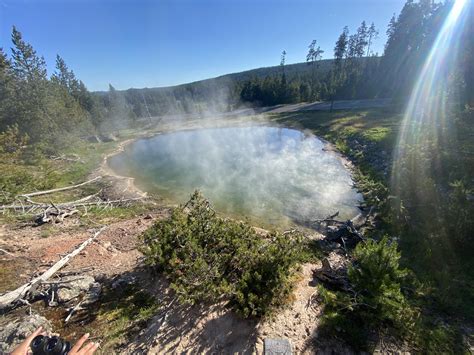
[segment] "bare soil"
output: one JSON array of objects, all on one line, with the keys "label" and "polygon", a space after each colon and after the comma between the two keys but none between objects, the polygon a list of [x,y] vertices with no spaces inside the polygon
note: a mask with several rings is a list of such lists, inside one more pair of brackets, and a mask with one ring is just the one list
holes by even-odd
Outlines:
[{"label": "bare soil", "polygon": [[[139,273],[140,286],[146,289],[160,301],[168,305],[162,309],[136,337],[119,352],[124,353],[236,353],[263,353],[263,339],[268,338],[286,338],[290,340],[296,353],[314,353],[318,322],[321,309],[317,301],[316,289],[312,274],[312,269],[322,267],[318,264],[306,264],[302,266],[294,293],[293,301],[284,309],[278,311],[272,316],[259,322],[252,319],[242,319],[222,304],[214,305],[184,306],[172,301],[174,297],[163,277],[155,278],[141,269],[143,262],[142,254],[138,250],[140,234],[150,226],[155,219],[167,216],[167,209],[148,215],[137,216],[128,220],[111,223],[101,236],[68,264],[62,271],[67,271],[90,268],[86,273],[96,277],[110,279],[122,275]],[[44,271],[61,257],[71,251],[79,244],[90,237],[93,231],[73,220],[68,220],[55,234],[45,237],[40,227],[22,227],[2,226],[0,237],[1,248],[13,254],[15,257],[5,254],[0,257],[0,265],[14,266],[9,285],[9,290],[29,280],[33,275]],[[329,257],[332,265],[344,262],[344,258],[333,252]]]}]

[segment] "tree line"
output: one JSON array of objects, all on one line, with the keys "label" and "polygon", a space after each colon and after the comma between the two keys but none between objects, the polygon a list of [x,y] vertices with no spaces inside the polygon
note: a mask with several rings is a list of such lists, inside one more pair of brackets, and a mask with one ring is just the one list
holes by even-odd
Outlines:
[{"label": "tree line", "polygon": [[[408,0],[397,18],[394,14],[386,29],[387,39],[382,57],[373,51],[374,42],[380,33],[373,22],[369,27],[364,20],[354,33],[350,33],[348,26],[344,27],[335,44],[333,51],[334,60],[330,69],[325,71],[318,70],[324,50],[317,46],[317,41],[313,40],[308,48],[306,62],[311,69],[307,75],[302,76],[294,75],[290,77],[285,73],[283,61],[280,75],[275,75],[247,80],[242,86],[240,96],[241,100],[263,105],[270,105],[321,100],[348,99],[367,99],[381,97],[404,99],[408,97],[420,70],[453,4],[450,0],[441,4],[430,0]],[[471,18],[466,25],[460,45],[458,75],[453,80],[453,85],[456,89],[457,98],[464,104],[474,104],[474,67],[472,59],[474,52],[474,32]]]}]

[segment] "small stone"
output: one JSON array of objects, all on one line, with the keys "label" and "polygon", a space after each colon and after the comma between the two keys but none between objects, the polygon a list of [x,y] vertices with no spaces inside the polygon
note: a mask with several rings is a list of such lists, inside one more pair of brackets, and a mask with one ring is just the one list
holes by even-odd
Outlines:
[{"label": "small stone", "polygon": [[112,288],[115,289],[120,287],[122,288],[127,286],[136,282],[136,277],[128,275],[129,276],[122,276],[115,280],[112,284]]},{"label": "small stone", "polygon": [[[92,276],[86,275],[76,279],[74,279],[70,282],[63,283],[59,284],[59,288],[57,292],[57,300],[61,303],[65,303],[70,301],[78,297],[82,294],[86,294],[90,289],[95,282],[95,280]],[[62,281],[66,281],[69,279],[64,277]],[[78,277],[75,276],[71,278]]]},{"label": "small stone", "polygon": [[143,219],[152,219],[153,217],[152,218],[151,214],[148,214],[144,216]]},{"label": "small stone", "polygon": [[290,343],[288,339],[284,339],[280,338],[278,339],[274,339],[266,338],[264,341],[264,354],[267,355],[291,355],[292,353],[292,348]]}]

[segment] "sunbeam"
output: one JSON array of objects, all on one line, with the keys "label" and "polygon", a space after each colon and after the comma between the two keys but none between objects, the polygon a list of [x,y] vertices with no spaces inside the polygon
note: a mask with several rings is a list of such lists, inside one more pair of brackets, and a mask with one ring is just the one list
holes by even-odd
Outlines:
[{"label": "sunbeam", "polygon": [[438,192],[436,186],[439,177],[443,171],[442,157],[443,151],[455,143],[452,139],[454,137],[453,126],[448,118],[448,112],[454,105],[453,93],[450,86],[450,81],[456,69],[456,63],[462,32],[470,5],[468,0],[458,0],[453,3],[450,12],[440,30],[419,75],[412,91],[408,105],[402,122],[394,155],[392,171],[392,192],[396,197],[408,196],[412,204],[421,205],[437,202]]}]

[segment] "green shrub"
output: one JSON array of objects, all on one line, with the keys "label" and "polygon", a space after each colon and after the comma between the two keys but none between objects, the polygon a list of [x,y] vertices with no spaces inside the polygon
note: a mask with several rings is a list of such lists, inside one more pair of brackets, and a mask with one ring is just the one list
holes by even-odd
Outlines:
[{"label": "green shrub", "polygon": [[369,239],[366,243],[360,243],[353,252],[354,261],[348,270],[348,277],[351,287],[350,292],[332,292],[321,287],[320,294],[326,306],[323,321],[323,331],[328,331],[332,333],[336,330],[341,330],[344,334],[344,339],[353,346],[359,349],[367,349],[367,340],[371,335],[386,329],[390,329],[401,335],[408,335],[414,327],[417,318],[415,309],[408,304],[402,291],[401,284],[407,275],[407,271],[399,267],[400,256],[396,243],[391,243],[385,238],[378,242]]},{"label": "green shrub", "polygon": [[251,226],[246,223],[218,217],[205,199],[196,191],[186,205],[173,209],[170,219],[157,221],[143,236],[144,245],[143,249],[147,264],[159,271],[164,271],[171,282],[172,287],[181,301],[192,304],[200,301],[215,302],[224,300],[244,317],[265,315],[272,309],[283,304],[291,294],[292,286],[291,280],[301,255],[302,237],[296,233],[271,233],[266,236],[259,235]]}]

